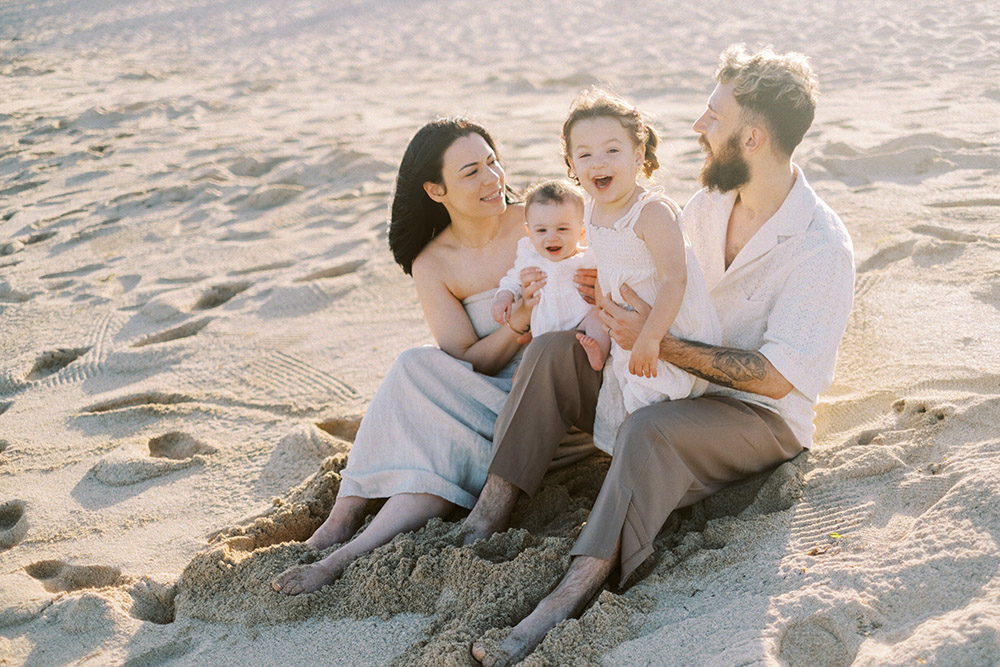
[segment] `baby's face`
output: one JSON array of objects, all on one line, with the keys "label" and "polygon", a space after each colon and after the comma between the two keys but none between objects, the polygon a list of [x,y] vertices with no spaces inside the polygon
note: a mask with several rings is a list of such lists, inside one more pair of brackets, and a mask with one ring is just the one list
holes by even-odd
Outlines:
[{"label": "baby's face", "polygon": [[527,212],[527,225],[531,242],[540,255],[552,261],[560,261],[576,254],[582,237],[583,225],[583,210],[581,206],[573,202],[563,203],[537,203],[530,206]]}]

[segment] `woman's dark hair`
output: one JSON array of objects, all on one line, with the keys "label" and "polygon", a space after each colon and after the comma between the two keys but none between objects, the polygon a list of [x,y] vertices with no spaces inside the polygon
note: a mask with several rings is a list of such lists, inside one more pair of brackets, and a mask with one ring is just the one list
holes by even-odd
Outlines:
[{"label": "woman's dark hair", "polygon": [[[444,152],[459,138],[473,134],[481,136],[501,161],[493,138],[484,127],[468,119],[459,117],[438,119],[423,126],[412,138],[403,156],[398,173],[391,208],[388,241],[395,260],[409,276],[412,272],[412,263],[427,244],[450,224],[450,218],[443,204],[433,201],[423,189],[424,182],[443,184],[442,169]],[[508,204],[517,201],[516,194],[506,185],[505,198]]]}]

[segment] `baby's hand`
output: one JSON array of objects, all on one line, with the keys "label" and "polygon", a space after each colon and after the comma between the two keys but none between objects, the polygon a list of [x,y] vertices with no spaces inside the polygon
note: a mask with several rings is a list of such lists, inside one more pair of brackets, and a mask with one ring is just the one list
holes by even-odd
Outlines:
[{"label": "baby's hand", "polygon": [[511,292],[505,290],[496,294],[492,308],[492,315],[495,321],[500,324],[506,323],[510,317],[511,313],[511,309],[515,298]]},{"label": "baby's hand", "polygon": [[647,339],[641,335],[636,340],[632,347],[629,365],[629,370],[632,374],[643,377],[651,378],[657,376],[657,367],[659,348],[658,341]]}]

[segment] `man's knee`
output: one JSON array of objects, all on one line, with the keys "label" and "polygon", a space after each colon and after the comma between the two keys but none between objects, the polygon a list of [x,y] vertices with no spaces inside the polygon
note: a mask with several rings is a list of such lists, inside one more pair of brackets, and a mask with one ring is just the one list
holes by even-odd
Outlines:
[{"label": "man's knee", "polygon": [[623,454],[627,455],[635,451],[641,443],[650,443],[661,440],[667,441],[662,418],[658,411],[649,409],[655,406],[647,406],[628,415],[619,430],[614,447],[615,458]]}]

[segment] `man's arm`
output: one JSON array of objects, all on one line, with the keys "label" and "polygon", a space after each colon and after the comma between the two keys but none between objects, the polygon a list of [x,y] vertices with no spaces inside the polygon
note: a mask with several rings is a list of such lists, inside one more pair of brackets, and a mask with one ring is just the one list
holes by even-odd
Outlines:
[{"label": "man's arm", "polygon": [[679,339],[667,334],[661,342],[659,358],[697,376],[719,385],[780,400],[794,388],[760,352],[716,346],[694,341]]},{"label": "man's arm", "polygon": [[[659,358],[697,376],[719,385],[780,400],[791,391],[793,386],[759,351],[730,348],[683,340],[667,334],[661,342]],[[599,317],[609,329],[612,337],[623,349],[630,350],[650,311],[650,307],[627,285],[621,287],[622,298],[636,310],[630,311],[616,305],[609,298],[604,301]]]}]

